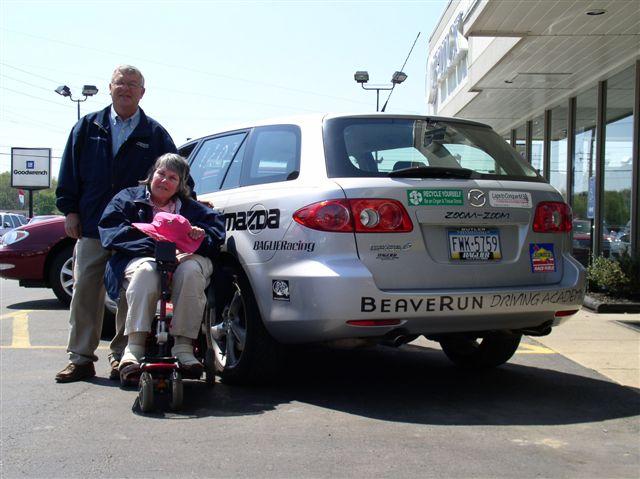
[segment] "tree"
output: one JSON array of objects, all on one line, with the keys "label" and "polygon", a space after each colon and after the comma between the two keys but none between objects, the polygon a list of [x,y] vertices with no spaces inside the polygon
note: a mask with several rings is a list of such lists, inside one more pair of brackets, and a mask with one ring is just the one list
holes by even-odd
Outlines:
[{"label": "tree", "polygon": [[[18,189],[11,187],[11,172],[4,172],[0,174],[0,210],[5,211],[21,211],[26,214],[28,211],[28,191],[25,190],[25,205],[20,205],[18,197]],[[53,178],[51,188],[33,191],[33,211],[35,215],[52,214],[61,214],[55,205],[55,190],[57,186],[57,180]]]}]

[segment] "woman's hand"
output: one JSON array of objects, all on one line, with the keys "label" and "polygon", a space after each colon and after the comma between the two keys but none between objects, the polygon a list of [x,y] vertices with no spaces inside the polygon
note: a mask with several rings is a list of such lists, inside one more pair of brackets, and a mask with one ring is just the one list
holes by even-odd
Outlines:
[{"label": "woman's hand", "polygon": [[199,239],[205,235],[205,233],[204,229],[194,226],[192,226],[191,231],[187,234],[190,238],[195,240]]}]

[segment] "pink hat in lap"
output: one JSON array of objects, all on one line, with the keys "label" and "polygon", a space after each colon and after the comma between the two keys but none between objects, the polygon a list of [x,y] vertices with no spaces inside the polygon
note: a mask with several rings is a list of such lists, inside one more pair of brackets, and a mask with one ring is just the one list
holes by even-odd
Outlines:
[{"label": "pink hat in lap", "polygon": [[163,212],[158,212],[151,223],[133,223],[132,225],[147,235],[159,241],[167,241],[174,242],[178,249],[186,253],[194,253],[200,246],[204,238],[204,236],[196,240],[187,235],[191,231],[192,227],[188,219],[178,214],[174,214]]}]

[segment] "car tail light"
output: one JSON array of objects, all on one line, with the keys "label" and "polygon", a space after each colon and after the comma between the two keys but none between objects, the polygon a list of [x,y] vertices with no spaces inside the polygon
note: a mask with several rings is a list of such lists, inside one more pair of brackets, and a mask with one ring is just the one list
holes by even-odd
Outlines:
[{"label": "car tail light", "polygon": [[537,206],[535,213],[533,224],[533,231],[543,233],[570,232],[572,229],[572,212],[570,206],[562,202],[540,202]]},{"label": "car tail light", "polygon": [[311,204],[297,211],[292,215],[295,221],[307,227],[323,231],[372,233],[391,232],[395,233],[412,231],[413,225],[405,208],[400,202],[392,199],[333,199]]},{"label": "car tail light", "polygon": [[561,310],[563,311],[559,311],[555,312],[555,317],[564,317],[573,315],[577,313],[579,311],[577,310]]}]

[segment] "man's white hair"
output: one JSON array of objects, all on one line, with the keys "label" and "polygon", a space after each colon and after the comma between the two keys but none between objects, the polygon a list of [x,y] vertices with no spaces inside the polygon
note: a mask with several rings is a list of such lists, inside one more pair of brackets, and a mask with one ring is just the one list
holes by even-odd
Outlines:
[{"label": "man's white hair", "polygon": [[145,80],[143,75],[139,69],[134,66],[130,65],[123,64],[116,67],[112,75],[112,81],[116,74],[116,73],[120,73],[124,75],[127,74],[134,74],[138,76],[141,80],[141,86],[144,87]]}]

